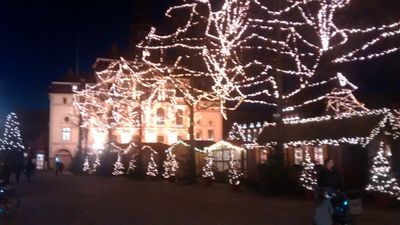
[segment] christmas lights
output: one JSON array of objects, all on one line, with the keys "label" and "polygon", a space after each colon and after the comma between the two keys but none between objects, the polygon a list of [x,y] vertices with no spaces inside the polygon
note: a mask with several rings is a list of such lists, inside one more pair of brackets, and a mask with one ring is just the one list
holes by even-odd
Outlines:
[{"label": "christmas lights", "polygon": [[237,161],[234,157],[233,151],[231,150],[229,154],[230,155],[229,168],[228,175],[229,183],[233,185],[239,185],[240,183],[240,179],[243,175],[243,173],[239,172],[237,167],[238,162]]},{"label": "christmas lights", "polygon": [[124,169],[125,170],[124,166],[121,162],[121,156],[119,153],[116,161],[114,164],[114,169],[112,173],[112,175],[116,176],[121,175],[125,174],[124,173]]},{"label": "christmas lights", "polygon": [[148,163],[147,170],[146,174],[151,177],[155,177],[159,174],[158,173],[157,165],[154,160],[153,153],[150,154],[150,159]]},{"label": "christmas lights", "polygon": [[206,151],[206,154],[204,158],[205,162],[205,163],[202,169],[202,177],[206,179],[215,179],[213,169],[213,158],[210,153],[210,151]]},{"label": "christmas lights", "polygon": [[384,143],[380,142],[379,150],[378,150],[376,155],[373,160],[372,165],[370,172],[370,181],[365,189],[368,191],[381,193],[396,197],[400,201],[400,188],[395,176],[392,172],[392,169],[388,160],[384,154]]},{"label": "christmas lights", "polygon": [[164,174],[163,172],[162,176],[167,179],[171,177],[176,177],[177,169],[179,168],[178,163],[175,157],[175,154],[171,154],[173,153],[170,151],[167,152],[167,157],[163,164],[164,170]]},{"label": "christmas lights", "polygon": [[16,114],[13,112],[8,114],[6,118],[5,127],[0,147],[0,150],[11,151],[21,151],[25,150],[25,148],[23,144],[21,135],[19,127],[20,123],[18,122],[18,118]]},{"label": "christmas lights", "polygon": [[90,173],[91,170],[90,167],[88,156],[86,156],[84,161],[83,168],[83,172]]},{"label": "christmas lights", "polygon": [[128,172],[130,174],[134,173],[136,170],[136,159],[135,159],[137,155],[135,154],[134,153],[131,157],[131,160],[129,161]]},{"label": "christmas lights", "polygon": [[[168,9],[166,16],[170,18],[179,13],[187,15],[187,20],[180,22],[174,33],[162,35],[158,34],[156,28],[152,28],[148,35],[138,46],[143,52],[143,60],[163,71],[167,71],[174,80],[190,77],[211,81],[211,88],[205,91],[190,84],[183,84],[186,90],[182,91],[187,99],[194,102],[204,99],[218,101],[222,115],[226,118],[226,110],[236,110],[242,102],[255,103],[276,106],[276,98],[288,99],[298,95],[304,90],[326,84],[336,77],[326,79],[315,83],[310,82],[324,65],[371,59],[397,52],[399,47],[383,49],[372,53],[370,50],[387,39],[400,35],[400,22],[361,29],[357,28],[342,28],[334,22],[337,12],[347,6],[351,0],[312,0],[308,1],[296,0],[285,2],[283,8],[273,9],[268,5],[276,3],[254,0],[224,0],[219,8],[208,0],[192,1]],[[299,104],[285,106],[284,110],[296,108],[327,99],[330,103],[328,107],[335,111],[342,110],[349,112],[360,106],[360,110],[367,110],[345,89],[339,98],[337,89],[332,92],[312,99],[306,99]],[[275,79],[279,76],[288,76],[299,83],[298,87],[286,93],[280,93]],[[275,63],[276,55],[280,56],[285,63]],[[342,105],[336,106],[340,99],[347,100]],[[179,54],[168,54],[169,51],[180,52]],[[334,55],[328,59],[324,55]],[[186,91],[192,88],[193,92]]]},{"label": "christmas lights", "polygon": [[305,159],[302,163],[302,169],[299,180],[303,188],[307,190],[315,190],[315,188],[317,184],[317,175],[316,171],[314,167],[315,166],[311,159],[308,146],[305,149]]}]

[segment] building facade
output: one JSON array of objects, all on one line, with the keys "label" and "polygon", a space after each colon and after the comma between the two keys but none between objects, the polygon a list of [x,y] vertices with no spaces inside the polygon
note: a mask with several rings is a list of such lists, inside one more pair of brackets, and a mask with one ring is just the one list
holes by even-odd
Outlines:
[{"label": "building facade", "polygon": [[[136,141],[140,138],[142,142],[151,143],[161,143],[169,145],[173,144],[181,140],[189,140],[190,110],[182,98],[176,97],[174,102],[164,101],[165,96],[159,96],[159,100],[150,106],[143,107],[141,130],[142,135],[137,127],[128,127],[114,128],[110,130],[102,128],[82,128],[80,125],[80,116],[74,106],[74,92],[87,83],[91,83],[95,82],[95,78],[83,78],[75,76],[71,76],[51,83],[49,95],[50,104],[49,133],[49,154],[50,168],[54,165],[55,158],[58,157],[67,167],[73,156],[81,149],[85,151],[98,151],[104,149],[105,145],[109,142],[110,138],[117,143],[124,144],[131,142],[131,140]],[[196,109],[194,115],[195,122],[194,127],[194,135],[196,140],[201,140],[218,141],[223,139],[223,120],[218,108],[214,107],[208,107],[203,109]]]}]

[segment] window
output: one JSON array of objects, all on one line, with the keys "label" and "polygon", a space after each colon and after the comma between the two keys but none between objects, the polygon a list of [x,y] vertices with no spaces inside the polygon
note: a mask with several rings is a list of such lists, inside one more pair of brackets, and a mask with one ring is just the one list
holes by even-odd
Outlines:
[{"label": "window", "polygon": [[183,110],[179,109],[178,109],[175,116],[176,118],[176,125],[183,125]]},{"label": "window", "polygon": [[196,140],[200,140],[201,138],[201,131],[197,131],[195,134],[195,138]]},{"label": "window", "polygon": [[66,128],[62,128],[62,140],[65,140],[66,141],[71,139],[71,128],[65,127]]},{"label": "window", "polygon": [[63,104],[67,104],[67,98],[65,96],[63,99]]},{"label": "window", "polygon": [[294,161],[295,165],[300,165],[302,163],[303,159],[303,149],[300,147],[296,147],[294,150]]},{"label": "window", "polygon": [[241,162],[242,160],[240,151],[236,151],[229,149],[221,149],[219,150],[215,150],[212,152],[214,160],[215,166],[216,166],[216,170],[220,172],[229,170],[230,155],[231,151],[232,151],[234,159],[238,160],[238,161],[237,165],[239,170],[241,170]]},{"label": "window", "polygon": [[164,136],[160,135],[158,136],[157,137],[157,143],[164,143]]},{"label": "window", "polygon": [[160,108],[158,108],[156,114],[156,123],[157,125],[161,125],[165,124],[165,113],[164,109]]},{"label": "window", "polygon": [[213,125],[213,121],[211,119],[209,122],[209,126],[212,126]]},{"label": "window", "polygon": [[208,140],[214,140],[214,130],[208,130]]},{"label": "window", "polygon": [[265,164],[267,161],[268,157],[268,153],[267,149],[261,149],[260,152],[260,162],[261,164]]},{"label": "window", "polygon": [[323,152],[323,148],[320,146],[318,146],[314,148],[314,159],[316,164],[319,165],[323,165],[324,161]]}]

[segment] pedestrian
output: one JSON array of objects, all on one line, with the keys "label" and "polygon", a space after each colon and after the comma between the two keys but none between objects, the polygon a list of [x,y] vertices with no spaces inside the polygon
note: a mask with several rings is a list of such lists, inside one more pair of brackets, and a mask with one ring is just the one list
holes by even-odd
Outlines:
[{"label": "pedestrian", "polygon": [[0,164],[0,178],[2,181],[2,185],[5,186],[9,184],[10,182],[10,173],[9,168],[5,165],[4,161],[1,161]]},{"label": "pedestrian", "polygon": [[60,175],[61,169],[61,163],[62,163],[58,156],[55,158],[55,172],[56,176]]},{"label": "pedestrian", "polygon": [[31,177],[33,174],[34,169],[34,165],[31,160],[28,160],[28,164],[27,162],[25,169],[25,174],[27,178],[28,183],[29,182],[31,181]]},{"label": "pedestrian", "polygon": [[17,184],[19,184],[20,180],[20,176],[23,170],[24,166],[22,163],[22,165],[18,164],[16,167],[14,173],[15,171],[15,179]]},{"label": "pedestrian", "polygon": [[318,188],[317,191],[317,195],[315,212],[314,217],[314,225],[332,225],[333,223],[332,215],[334,213],[331,201],[329,200],[331,199],[326,196],[326,192],[320,188]]},{"label": "pedestrian", "polygon": [[338,191],[341,187],[341,180],[337,171],[334,165],[334,163],[333,159],[329,158],[327,158],[324,162],[324,166],[321,170],[318,175],[317,184],[318,182],[318,187],[326,191],[330,194],[335,193],[339,192]]},{"label": "pedestrian", "polygon": [[60,175],[62,175],[64,167],[64,165],[61,161],[60,163]]}]

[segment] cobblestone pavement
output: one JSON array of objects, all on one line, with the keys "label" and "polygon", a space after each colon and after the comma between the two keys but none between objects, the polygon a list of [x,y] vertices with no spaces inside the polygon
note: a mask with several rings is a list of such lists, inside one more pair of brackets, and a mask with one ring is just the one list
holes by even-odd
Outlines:
[{"label": "cobblestone pavement", "polygon": [[[34,177],[32,183],[22,183],[18,187],[22,202],[21,206],[15,214],[0,218],[0,224],[11,225],[162,225],[254,225],[312,225],[313,203],[301,200],[294,200],[287,197],[268,197],[242,190],[238,192],[233,192],[225,185],[219,184],[208,187],[200,185],[193,185],[171,184],[158,181],[138,181],[122,177],[108,177],[65,175],[57,177],[53,173],[41,172]],[[355,218],[358,225],[395,225],[400,224],[400,209],[385,211],[367,208],[362,215]]]}]

